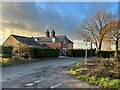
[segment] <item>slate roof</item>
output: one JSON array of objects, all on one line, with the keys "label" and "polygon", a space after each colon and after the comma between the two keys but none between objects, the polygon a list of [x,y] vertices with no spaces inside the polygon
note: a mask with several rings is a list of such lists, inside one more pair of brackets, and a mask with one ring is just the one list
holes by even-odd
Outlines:
[{"label": "slate roof", "polygon": [[14,35],[10,35],[12,36],[17,40],[22,43],[25,44],[36,47],[43,48],[49,48],[47,46],[40,44],[37,42],[32,38],[22,36]]},{"label": "slate roof", "polygon": [[[51,36],[49,37],[34,37],[34,39],[37,38],[38,40],[38,42],[52,42],[52,38],[54,38]],[[74,43],[65,36],[67,35],[62,35],[60,36],[55,36],[55,38],[54,36],[56,42],[61,42],[65,39],[72,43]]]}]

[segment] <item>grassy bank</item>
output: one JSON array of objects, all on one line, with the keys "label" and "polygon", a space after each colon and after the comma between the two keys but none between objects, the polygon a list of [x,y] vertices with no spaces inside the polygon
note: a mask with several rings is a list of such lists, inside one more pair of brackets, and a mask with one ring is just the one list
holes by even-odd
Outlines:
[{"label": "grassy bank", "polygon": [[96,85],[102,88],[112,88],[120,90],[120,72],[119,74],[120,68],[120,62],[116,62],[111,60],[102,60],[98,59],[96,60],[92,60],[85,62],[79,62],[73,65],[69,71],[68,72],[73,75],[77,78],[84,81],[87,81],[89,84]]},{"label": "grassy bank", "polygon": [[36,60],[28,59],[14,59],[6,58],[2,58],[2,61],[0,63],[1,66],[3,67],[15,65],[19,64],[30,63],[35,61]]},{"label": "grassy bank", "polygon": [[23,58],[19,59],[12,59],[6,58],[2,58],[2,61],[0,61],[0,66],[4,67],[9,66],[21,64],[30,63],[37,62],[37,61],[50,60],[58,57],[50,57],[52,58],[47,58],[33,59],[30,58],[26,59]]}]

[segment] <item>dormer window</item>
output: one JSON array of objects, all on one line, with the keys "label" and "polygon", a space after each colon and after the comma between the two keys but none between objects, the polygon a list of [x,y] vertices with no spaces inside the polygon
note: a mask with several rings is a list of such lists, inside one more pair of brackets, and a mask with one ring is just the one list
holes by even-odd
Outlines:
[{"label": "dormer window", "polygon": [[39,42],[39,38],[35,38],[36,43],[38,40]]},{"label": "dormer window", "polygon": [[66,40],[64,40],[63,43],[66,44]]},{"label": "dormer window", "polygon": [[55,42],[55,38],[52,38],[52,42]]}]

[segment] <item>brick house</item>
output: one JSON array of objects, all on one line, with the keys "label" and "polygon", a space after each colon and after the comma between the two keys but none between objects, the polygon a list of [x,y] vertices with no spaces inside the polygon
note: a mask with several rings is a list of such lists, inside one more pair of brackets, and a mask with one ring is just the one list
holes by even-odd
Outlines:
[{"label": "brick house", "polygon": [[56,31],[52,30],[51,35],[50,37],[50,33],[47,29],[46,33],[46,37],[27,37],[15,35],[10,35],[5,41],[2,45],[5,46],[9,46],[14,47],[13,49],[14,51],[18,50],[22,47],[31,47],[46,48],[55,48],[60,49],[61,52],[67,51],[69,49],[73,49],[73,42],[66,37],[66,35],[57,36],[56,37],[55,32]]},{"label": "brick house", "polygon": [[47,29],[46,33],[46,37],[33,37],[35,40],[36,41],[40,44],[42,44],[48,46],[50,48],[55,48],[60,49],[61,52],[67,51],[69,49],[73,49],[73,42],[66,37],[66,35],[57,36],[56,37],[55,32],[56,31],[52,30],[51,35],[50,37],[50,33]]},{"label": "brick house", "polygon": [[45,48],[49,48],[47,46],[40,44],[33,39],[28,37],[21,36],[15,35],[11,35],[4,41],[5,42],[1,45],[7,47],[9,46],[14,48],[13,49],[14,51],[18,50],[22,47],[32,47]]},{"label": "brick house", "polygon": [[13,49],[13,55],[12,56],[16,58],[19,56],[20,57],[29,58],[30,56],[30,51],[29,47],[45,48],[49,48],[47,46],[40,44],[37,42],[32,38],[22,36],[14,35],[10,35],[5,41],[2,45],[3,46],[8,47]]}]

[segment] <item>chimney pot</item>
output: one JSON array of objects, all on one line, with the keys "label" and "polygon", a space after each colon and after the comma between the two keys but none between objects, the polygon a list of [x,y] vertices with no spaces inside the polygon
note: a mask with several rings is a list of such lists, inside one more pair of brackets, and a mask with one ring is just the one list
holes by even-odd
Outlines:
[{"label": "chimney pot", "polygon": [[48,29],[46,32],[46,37],[50,37],[50,33]]},{"label": "chimney pot", "polygon": [[55,32],[56,31],[52,30],[51,34],[54,38],[55,36]]}]

